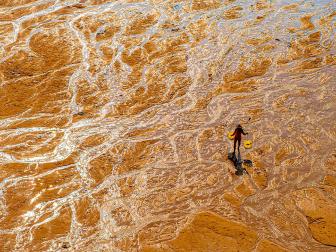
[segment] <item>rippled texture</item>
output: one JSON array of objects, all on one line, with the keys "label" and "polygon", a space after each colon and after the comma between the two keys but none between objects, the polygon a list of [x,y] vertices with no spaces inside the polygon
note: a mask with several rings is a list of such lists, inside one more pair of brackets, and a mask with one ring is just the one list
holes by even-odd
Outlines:
[{"label": "rippled texture", "polygon": [[[0,8],[0,251],[256,251],[336,251],[336,137],[335,52],[336,1],[261,1],[209,0],[177,1],[35,0],[1,0]],[[253,149],[241,150],[243,157],[253,160],[253,167],[247,167],[249,175],[236,176],[227,155],[233,144],[225,135],[239,123],[251,134],[246,138],[253,141]]]}]

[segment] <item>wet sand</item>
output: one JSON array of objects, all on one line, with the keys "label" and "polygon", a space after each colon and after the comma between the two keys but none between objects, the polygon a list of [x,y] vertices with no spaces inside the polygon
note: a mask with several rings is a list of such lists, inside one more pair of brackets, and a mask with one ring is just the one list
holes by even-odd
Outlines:
[{"label": "wet sand", "polygon": [[[263,1],[207,0],[179,1],[33,0],[1,0],[0,6],[0,251],[265,251],[335,251],[336,241],[336,44],[336,2],[331,0],[319,1]],[[227,156],[234,146],[226,136],[239,122],[249,134],[242,140],[252,140],[253,148],[241,150],[242,159],[252,159],[253,167],[246,167],[249,174],[236,177],[234,168]]]}]

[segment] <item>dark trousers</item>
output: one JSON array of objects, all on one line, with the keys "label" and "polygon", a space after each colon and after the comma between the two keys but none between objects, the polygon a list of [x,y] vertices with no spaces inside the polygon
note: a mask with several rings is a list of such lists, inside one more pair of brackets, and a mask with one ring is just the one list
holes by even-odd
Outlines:
[{"label": "dark trousers", "polygon": [[240,152],[240,149],[241,139],[239,138],[236,139],[235,137],[234,142],[234,154],[236,150],[236,144],[238,141],[238,152]]}]

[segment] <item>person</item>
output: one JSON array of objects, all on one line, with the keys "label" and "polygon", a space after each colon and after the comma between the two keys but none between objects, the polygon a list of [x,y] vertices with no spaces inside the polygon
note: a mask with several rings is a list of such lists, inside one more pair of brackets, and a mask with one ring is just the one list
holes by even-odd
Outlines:
[{"label": "person", "polygon": [[236,148],[236,144],[238,141],[238,152],[240,152],[240,148],[241,140],[241,134],[246,135],[249,133],[245,133],[241,125],[239,124],[238,123],[237,127],[234,132],[231,136],[234,136],[234,150],[233,154],[235,155]]}]

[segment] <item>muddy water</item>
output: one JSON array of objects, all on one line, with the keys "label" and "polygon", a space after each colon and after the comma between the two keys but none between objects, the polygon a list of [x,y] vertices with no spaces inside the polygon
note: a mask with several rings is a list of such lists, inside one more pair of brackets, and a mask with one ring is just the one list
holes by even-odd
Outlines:
[{"label": "muddy water", "polygon": [[[336,251],[336,151],[334,142],[336,137],[335,112],[336,53],[335,49],[336,3],[332,1],[237,1],[233,0],[181,1],[115,1],[93,0],[67,1],[1,0],[0,8],[0,251],[289,251]],[[247,167],[248,175],[236,176],[226,154],[232,149],[232,143],[226,136],[240,122],[249,134],[245,139],[253,140],[253,148],[241,150],[242,157],[253,161],[253,167]]]}]

